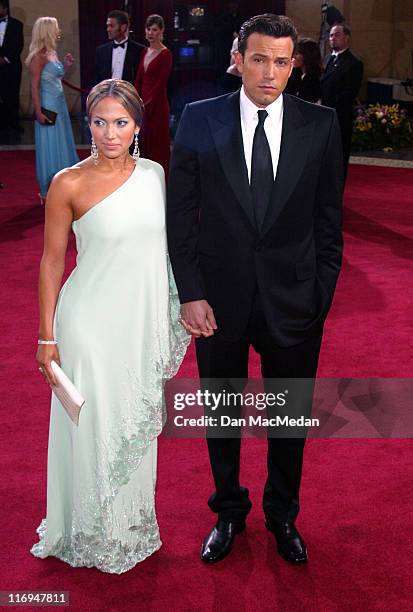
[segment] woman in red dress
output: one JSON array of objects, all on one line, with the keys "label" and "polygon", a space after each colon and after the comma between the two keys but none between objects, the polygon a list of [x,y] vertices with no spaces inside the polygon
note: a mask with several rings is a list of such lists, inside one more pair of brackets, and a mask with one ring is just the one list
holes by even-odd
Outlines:
[{"label": "woman in red dress", "polygon": [[172,67],[172,55],[169,49],[162,43],[164,30],[164,19],[159,15],[154,14],[149,16],[146,21],[145,27],[146,37],[150,45],[142,53],[136,79],[135,86],[144,103],[145,109],[144,122],[139,137],[140,150],[142,157],[158,162],[163,166],[167,176],[170,156],[169,104],[167,96],[167,83]]}]

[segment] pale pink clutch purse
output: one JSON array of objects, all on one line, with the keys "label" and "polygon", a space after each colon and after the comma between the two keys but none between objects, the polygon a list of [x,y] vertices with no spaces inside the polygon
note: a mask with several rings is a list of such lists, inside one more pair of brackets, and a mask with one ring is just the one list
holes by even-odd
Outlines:
[{"label": "pale pink clutch purse", "polygon": [[86,400],[81,395],[72,382],[55,361],[51,361],[51,367],[57,381],[56,385],[52,387],[53,392],[59,400],[74,424],[78,426],[80,410]]}]

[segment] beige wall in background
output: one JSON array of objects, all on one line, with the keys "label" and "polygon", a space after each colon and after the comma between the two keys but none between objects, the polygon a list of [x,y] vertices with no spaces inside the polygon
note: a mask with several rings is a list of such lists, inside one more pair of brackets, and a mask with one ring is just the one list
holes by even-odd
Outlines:
[{"label": "beige wall in background", "polygon": [[[352,50],[364,61],[365,81],[371,77],[382,77],[401,78],[412,77],[412,61],[411,56],[413,45],[413,2],[406,0],[330,0],[329,4],[335,6],[345,17],[352,30]],[[294,20],[301,36],[310,36],[318,40],[321,17],[321,0],[286,0],[286,14]],[[366,90],[364,84],[361,94],[364,95]]]},{"label": "beige wall in background", "polygon": [[393,5],[394,32],[393,33],[393,51],[394,59],[393,74],[394,78],[406,78],[406,76],[413,77],[412,59],[413,41],[413,2],[410,0],[394,0]]},{"label": "beige wall in background", "polygon": [[[60,60],[68,52],[72,53],[76,61],[75,65],[70,68],[65,78],[78,87],[80,82],[78,8],[78,0],[10,0],[10,8],[12,16],[22,21],[24,25],[25,46],[21,57],[23,62],[27,56],[31,37],[32,26],[37,18],[43,16],[52,16],[57,18],[62,32],[62,37],[58,49]],[[22,114],[32,113],[28,68],[24,65],[23,69],[20,102]],[[80,108],[80,95],[75,91],[65,87],[65,93],[68,106],[70,112],[78,112]]]},{"label": "beige wall in background", "polygon": [[321,14],[321,3],[317,0],[286,0],[286,13],[294,22],[298,30],[300,36],[310,37],[318,40],[320,30]]}]

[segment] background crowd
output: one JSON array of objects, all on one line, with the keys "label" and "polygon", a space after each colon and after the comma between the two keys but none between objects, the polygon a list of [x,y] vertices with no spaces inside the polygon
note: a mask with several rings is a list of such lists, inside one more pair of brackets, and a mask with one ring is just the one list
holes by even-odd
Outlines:
[{"label": "background crowd", "polygon": [[[168,94],[168,81],[173,70],[173,55],[164,42],[165,22],[161,15],[148,15],[145,25],[145,44],[133,40],[130,33],[130,20],[126,11],[114,10],[108,13],[106,21],[107,42],[96,48],[94,84],[110,78],[123,79],[134,85],[143,102],[145,109],[144,121],[139,138],[141,156],[156,161],[168,172],[170,153],[170,108]],[[61,80],[76,59],[68,52],[61,62],[58,55],[60,28],[54,17],[39,17],[33,27],[29,53],[25,61],[31,77],[31,94],[35,115],[36,162],[40,201],[44,202],[48,186],[55,173],[78,160]],[[308,38],[299,39],[294,55],[295,65],[285,92],[309,102],[333,107],[337,111],[342,137],[345,168],[349,160],[355,103],[360,88],[363,72],[363,64],[350,50],[350,29],[345,23],[332,24],[329,39],[331,53],[323,58],[318,41]],[[0,0],[0,101],[2,105],[0,117],[0,129],[19,131],[18,102],[22,68],[20,58],[23,46],[23,24],[9,15],[8,0]],[[241,87],[241,80],[234,61],[237,50],[237,37],[242,21],[237,9],[237,3],[229,3],[227,12],[217,19],[214,37],[215,63],[218,83],[223,94]]]}]

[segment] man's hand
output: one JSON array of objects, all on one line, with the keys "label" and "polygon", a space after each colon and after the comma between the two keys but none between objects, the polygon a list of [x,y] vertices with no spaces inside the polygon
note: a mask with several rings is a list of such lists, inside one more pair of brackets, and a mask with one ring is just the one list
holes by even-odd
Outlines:
[{"label": "man's hand", "polygon": [[212,336],[217,328],[217,326],[212,309],[206,300],[195,300],[197,301],[188,302],[181,305],[181,322],[187,333],[192,335],[198,338],[202,336],[207,337]]}]

